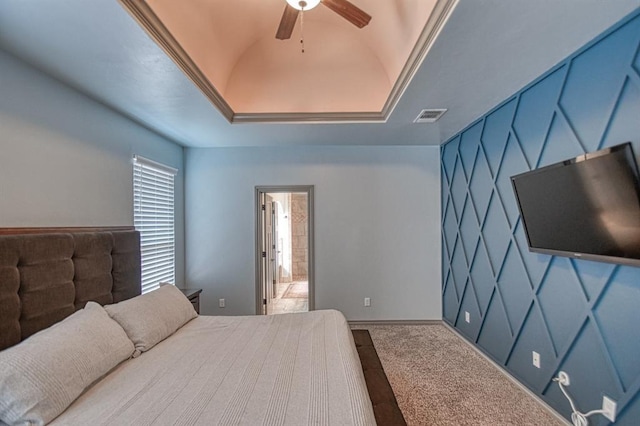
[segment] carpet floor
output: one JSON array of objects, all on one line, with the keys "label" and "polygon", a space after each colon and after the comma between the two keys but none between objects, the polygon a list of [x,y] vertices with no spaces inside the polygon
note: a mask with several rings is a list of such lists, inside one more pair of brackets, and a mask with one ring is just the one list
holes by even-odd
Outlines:
[{"label": "carpet floor", "polygon": [[553,426],[565,424],[551,414],[534,399],[507,378],[490,363],[478,354],[444,325],[374,325],[370,326],[353,326],[352,329],[368,329],[379,357],[396,397],[400,408],[408,425],[462,426],[529,425],[533,426],[546,425]]},{"label": "carpet floor", "polygon": [[354,340],[363,371],[368,392],[373,406],[374,414],[377,425],[390,426],[408,426],[397,403],[393,390],[384,371],[381,363],[368,330],[352,330]]}]

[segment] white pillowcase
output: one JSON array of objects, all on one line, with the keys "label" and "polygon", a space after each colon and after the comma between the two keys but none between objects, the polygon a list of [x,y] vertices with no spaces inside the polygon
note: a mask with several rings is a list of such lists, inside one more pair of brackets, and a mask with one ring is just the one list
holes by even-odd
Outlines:
[{"label": "white pillowcase", "polygon": [[60,414],[90,385],[125,360],[131,357],[134,351],[134,346],[120,325],[111,319],[100,305],[94,302],[88,302],[85,308],[76,312],[62,321],[33,335],[19,344],[0,352],[0,421],[9,424],[43,425],[51,421]]},{"label": "white pillowcase", "polygon": [[133,356],[135,357],[150,349],[158,343],[171,335],[189,321],[198,316],[192,304],[180,290],[173,285],[163,285],[158,289],[119,303],[105,306],[105,309],[111,317],[120,324],[127,334],[130,340],[134,343],[136,351]]}]

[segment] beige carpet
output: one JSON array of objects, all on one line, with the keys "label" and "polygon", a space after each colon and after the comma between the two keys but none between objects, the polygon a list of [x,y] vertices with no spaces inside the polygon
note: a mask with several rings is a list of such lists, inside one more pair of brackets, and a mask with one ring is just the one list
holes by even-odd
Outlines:
[{"label": "beige carpet", "polygon": [[400,408],[408,424],[418,426],[435,425],[439,426],[484,425],[532,425],[564,425],[544,408],[443,325],[377,325],[373,326],[353,326],[352,328],[369,330],[383,367],[395,393]]}]

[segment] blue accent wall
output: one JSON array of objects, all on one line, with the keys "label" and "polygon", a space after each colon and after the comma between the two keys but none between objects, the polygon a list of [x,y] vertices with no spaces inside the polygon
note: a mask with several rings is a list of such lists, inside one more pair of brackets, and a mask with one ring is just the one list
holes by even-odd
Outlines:
[{"label": "blue accent wall", "polygon": [[[569,390],[579,409],[584,412],[600,408],[605,394],[618,402],[617,425],[640,425],[640,268],[530,253],[509,179],[513,175],[623,142],[632,141],[636,155],[640,156],[640,12],[627,18],[455,136],[442,147],[443,314],[445,321],[565,417],[570,418],[570,405],[551,380],[561,369],[568,372],[571,379]],[[532,350],[541,354],[542,369],[532,366]],[[590,417],[590,425],[609,424],[603,416]],[[465,311],[470,313],[471,323],[465,322]]]}]

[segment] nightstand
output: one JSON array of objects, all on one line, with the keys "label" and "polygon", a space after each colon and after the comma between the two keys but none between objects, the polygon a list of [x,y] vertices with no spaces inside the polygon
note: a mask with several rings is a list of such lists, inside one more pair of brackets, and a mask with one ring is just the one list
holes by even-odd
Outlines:
[{"label": "nightstand", "polygon": [[180,289],[183,293],[189,300],[192,304],[195,310],[198,315],[200,314],[200,304],[199,300],[202,289],[191,289],[188,288],[184,289]]}]

